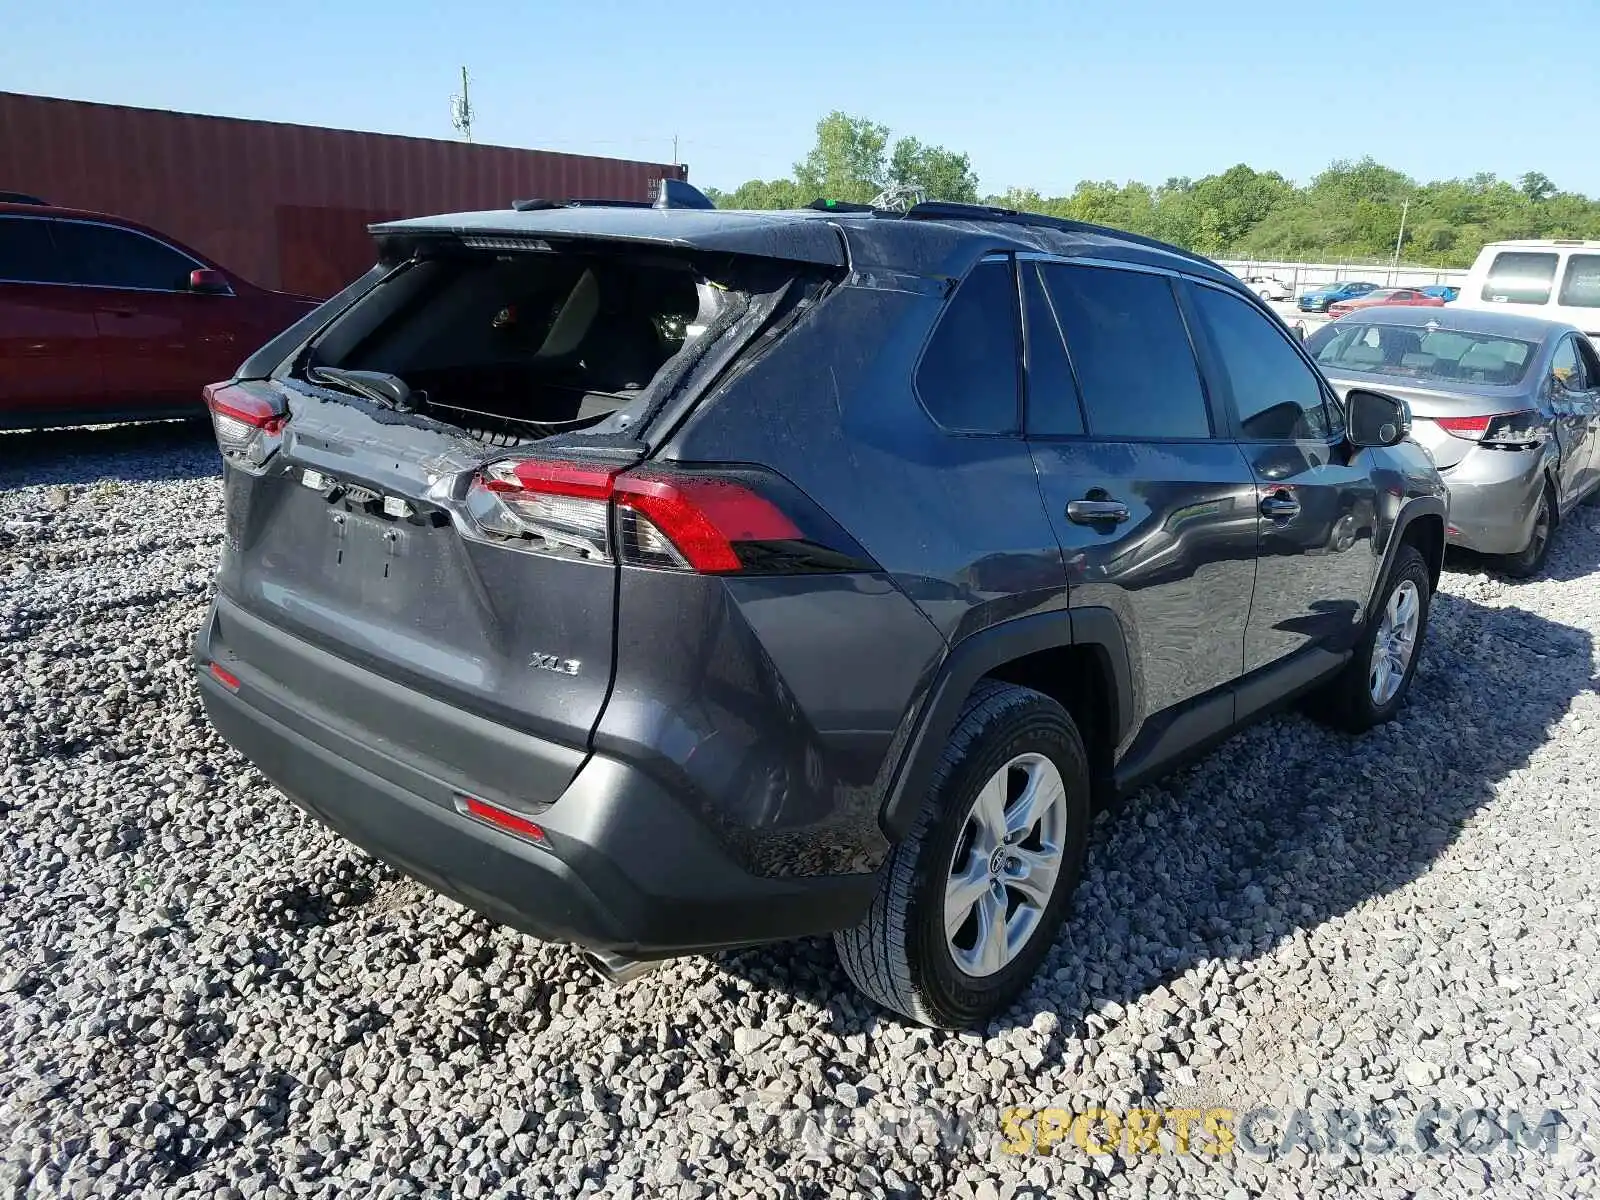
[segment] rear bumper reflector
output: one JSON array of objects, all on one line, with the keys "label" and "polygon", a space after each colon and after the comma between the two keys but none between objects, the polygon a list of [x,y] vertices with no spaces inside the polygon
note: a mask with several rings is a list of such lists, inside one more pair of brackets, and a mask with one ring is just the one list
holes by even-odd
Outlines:
[{"label": "rear bumper reflector", "polygon": [[454,799],[458,811],[529,841],[546,846],[548,841],[542,828],[525,817],[473,796],[458,793]]}]

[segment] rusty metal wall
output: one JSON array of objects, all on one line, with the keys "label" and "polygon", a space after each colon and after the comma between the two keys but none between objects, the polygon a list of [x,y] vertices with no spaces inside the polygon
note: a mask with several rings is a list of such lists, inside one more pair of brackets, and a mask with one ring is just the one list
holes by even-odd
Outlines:
[{"label": "rusty metal wall", "polygon": [[326,297],[372,263],[366,224],[399,216],[505,207],[518,197],[649,199],[654,181],[687,172],[672,165],[169,112],[0,92],[0,190],[34,193],[52,204],[118,214],[160,230],[260,285]]}]

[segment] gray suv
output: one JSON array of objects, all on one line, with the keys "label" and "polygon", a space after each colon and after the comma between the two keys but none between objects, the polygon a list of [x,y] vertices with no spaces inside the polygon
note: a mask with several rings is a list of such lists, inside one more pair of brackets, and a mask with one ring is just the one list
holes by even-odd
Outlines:
[{"label": "gray suv", "polygon": [[194,645],[199,685],[215,727],[302,808],[372,853],[475,909],[539,937],[576,943],[616,978],[672,956],[831,932],[850,977],[881,1004],[932,1025],[981,1024],[1025,985],[1055,937],[1082,869],[1092,813],[1268,710],[1300,696],[1357,732],[1396,713],[1416,668],[1445,542],[1446,494],[1397,400],[1355,389],[1341,401],[1281,322],[1229,273],[1183,250],[1099,227],[981,207],[924,204],[900,214],[829,204],[775,214],[674,207],[539,203],[375,226],[380,265],[206,391],[225,465],[227,525],[214,606]]}]

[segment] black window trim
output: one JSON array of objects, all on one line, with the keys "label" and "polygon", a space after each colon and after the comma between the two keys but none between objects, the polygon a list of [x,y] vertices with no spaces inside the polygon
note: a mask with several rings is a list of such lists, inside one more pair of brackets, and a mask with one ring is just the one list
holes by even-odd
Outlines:
[{"label": "black window trim", "polygon": [[[1227,415],[1219,404],[1208,379],[1192,320],[1178,284],[1189,277],[1174,270],[1149,264],[1085,256],[1068,256],[1039,251],[1020,251],[1015,256],[1019,265],[1024,262],[1071,267],[1096,267],[1166,277],[1188,341],[1211,432],[1207,437],[1110,436],[1095,433],[1089,419],[1090,408],[1084,398],[1071,346],[1063,334],[1062,343],[1078,394],[1077,398],[1085,427],[1085,433],[1032,434],[1024,424],[1024,437],[1041,443],[1090,441],[1109,444],[1204,445],[1228,440]],[[1045,287],[1045,294],[1054,314],[1054,303]]]},{"label": "black window trim", "polygon": [[[1088,413],[1083,401],[1082,384],[1060,323],[1060,318],[1039,267],[1043,256],[1019,255],[1016,272],[1019,306],[1022,322],[1023,368],[1023,405],[1021,429],[1025,438],[1031,441],[1083,440],[1088,437]],[[1028,355],[1031,339],[1024,267],[1032,272],[1055,327],[1053,331],[1062,350],[1074,391],[1072,402],[1076,407],[1084,433],[1034,433],[1029,422],[1032,400],[1032,363]]]},{"label": "black window trim", "polygon": [[[193,255],[150,233],[116,223],[76,217],[7,213],[3,219],[45,222],[47,227],[47,236],[51,236],[50,226],[68,224],[97,226],[140,237],[166,249],[192,264],[190,271],[198,269],[217,270],[210,264],[197,260]],[[195,294],[183,288],[164,289],[76,282],[56,283],[44,283],[36,281],[0,279],[0,283],[6,283],[24,286],[43,286],[168,295],[190,295]],[[229,282],[226,292],[208,293],[208,295],[231,297],[237,295]],[[56,253],[65,255],[58,245]]]},{"label": "black window trim", "polygon": [[[1207,366],[1218,373],[1217,392],[1225,397],[1224,409],[1230,438],[1240,445],[1281,445],[1289,443],[1326,446],[1332,451],[1346,440],[1344,412],[1336,393],[1317,363],[1274,314],[1267,322],[1308,368],[1319,387],[1325,409],[1331,408],[1339,414],[1339,421],[1333,422],[1331,412],[1325,412],[1330,432],[1326,438],[1275,439],[1271,438],[1253,438],[1245,436],[1230,382],[1210,343],[1209,333],[1201,332],[1207,344]],[[1186,275],[1185,282],[1192,286],[1201,286],[1233,296],[1248,304],[1248,300],[1233,289],[1201,278]],[[1333,432],[1336,423],[1340,432]]]},{"label": "black window trim", "polygon": [[[917,354],[911,370],[911,387],[918,406],[939,431],[952,437],[1019,440],[1024,436],[1023,397],[1026,389],[1021,288],[1016,254],[1010,251],[990,250],[980,256],[950,289]],[[922,396],[918,382],[924,359],[943,324],[949,305],[961,287],[978,267],[989,263],[1002,263],[1008,266],[1012,277],[1014,356],[1017,380],[1014,417],[1017,429],[1010,432],[953,428],[942,423]]]},{"label": "black window trim", "polygon": [[[1562,352],[1563,347],[1570,344],[1575,365],[1587,384],[1588,365],[1577,340],[1584,335],[1569,332],[1565,332],[1557,339],[1551,352],[1546,372],[1547,382],[1554,380],[1555,362]],[[1568,388],[1564,385],[1559,385],[1559,391],[1567,395],[1580,394],[1589,389],[1585,388]]]},{"label": "black window trim", "polygon": [[1600,351],[1596,350],[1593,340],[1587,335],[1581,332],[1567,334],[1573,340],[1575,352],[1585,376],[1586,392],[1592,394],[1600,390],[1600,370],[1594,370],[1600,367]]}]

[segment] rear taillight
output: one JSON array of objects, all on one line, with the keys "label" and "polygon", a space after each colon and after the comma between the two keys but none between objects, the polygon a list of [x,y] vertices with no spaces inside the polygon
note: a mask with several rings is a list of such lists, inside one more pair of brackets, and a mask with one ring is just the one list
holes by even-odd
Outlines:
[{"label": "rear taillight", "polygon": [[1547,435],[1543,421],[1535,410],[1524,410],[1510,413],[1471,416],[1434,418],[1436,424],[1451,436],[1498,448],[1511,449],[1522,448],[1542,443]]},{"label": "rear taillight", "polygon": [[529,548],[554,553],[574,553],[587,559],[709,574],[768,574],[876,569],[864,550],[794,486],[772,472],[746,467],[712,470],[651,467],[625,471],[610,466],[538,459],[511,459],[485,466],[467,498],[472,515],[482,530],[529,543]]},{"label": "rear taillight", "polygon": [[283,428],[289,418],[271,398],[247,384],[214,384],[205,388],[203,395],[211,416],[219,448],[226,459],[246,469],[257,469],[269,459],[281,445]]}]

